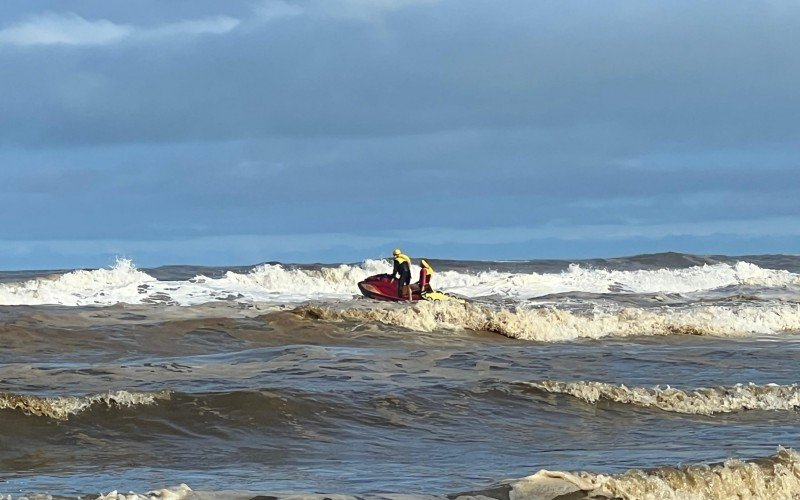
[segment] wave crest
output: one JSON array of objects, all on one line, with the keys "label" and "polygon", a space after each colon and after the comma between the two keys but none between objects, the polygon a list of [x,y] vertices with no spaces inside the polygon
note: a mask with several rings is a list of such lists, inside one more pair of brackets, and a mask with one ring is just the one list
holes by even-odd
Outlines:
[{"label": "wave crest", "polygon": [[747,410],[790,410],[800,406],[800,387],[796,385],[783,386],[774,384],[760,385],[752,383],[713,388],[700,388],[686,391],[669,387],[629,387],[598,382],[566,382],[546,380],[524,383],[527,385],[549,393],[564,394],[572,396],[591,404],[604,400],[645,407],[654,407],[666,411],[687,414],[698,414],[709,415]]},{"label": "wave crest", "polygon": [[28,415],[41,416],[64,421],[75,415],[88,409],[93,406],[102,405],[109,407],[130,407],[140,405],[151,405],[160,400],[166,400],[170,398],[170,391],[148,392],[131,392],[122,390],[120,391],[89,395],[80,397],[72,396],[48,397],[41,397],[30,395],[21,395],[10,393],[0,393],[0,409],[19,410]]},{"label": "wave crest", "polygon": [[308,298],[324,296],[342,298],[348,298],[355,294],[359,294],[356,284],[369,276],[389,272],[392,265],[383,260],[366,260],[360,265],[342,265],[314,270],[287,268],[279,264],[265,264],[256,267],[248,273],[241,274],[230,271],[221,279],[206,279],[206,283],[216,288],[227,288],[233,290],[248,290],[256,294],[267,292],[280,294],[289,298],[295,297]]},{"label": "wave crest", "polygon": [[[570,498],[575,500],[594,498],[685,500],[727,500],[733,498],[745,498],[757,500],[795,499],[800,488],[800,455],[793,450],[779,447],[777,453],[769,457],[747,461],[732,459],[719,464],[708,465],[702,464],[677,467],[663,467],[647,470],[634,469],[619,475],[608,475],[585,472],[576,473],[542,470],[530,476],[509,482],[486,490],[441,496],[457,500],[481,498],[542,499]],[[179,499],[192,497],[192,489],[184,484],[176,487],[149,492],[145,494],[120,494],[117,490],[98,496],[96,500],[145,500],[170,498]],[[279,499],[332,497],[346,499],[358,497],[334,494],[315,494],[269,493],[269,497]],[[223,492],[198,492],[202,496],[224,496]],[[248,491],[246,496],[257,497],[257,493]]]},{"label": "wave crest", "polygon": [[797,493],[800,489],[800,455],[793,450],[780,447],[775,455],[761,459],[749,461],[733,459],[714,465],[693,465],[676,468],[664,467],[648,470],[632,470],[620,475],[609,475],[586,473],[573,474],[566,472],[541,470],[535,474],[511,483],[510,498],[555,498],[561,494],[568,494],[570,498],[590,498],[605,497],[629,499],[700,500],[726,500],[732,498],[743,498],[768,500],[797,498]]},{"label": "wave crest", "polygon": [[769,287],[779,287],[800,284],[800,276],[785,270],[765,269],[751,263],[740,261],[733,265],[725,264],[704,265],[681,269],[634,270],[630,271],[597,269],[571,264],[567,270],[560,273],[544,274],[535,273],[525,274],[512,274],[493,271],[482,272],[472,275],[446,271],[436,275],[436,286],[468,297],[501,296],[520,298],[531,298],[560,293],[578,292],[593,293],[685,293],[716,289],[728,286],[746,285]]},{"label": "wave crest", "polygon": [[[367,260],[358,265],[342,265],[317,269],[299,269],[276,264],[261,264],[245,274],[229,271],[219,279],[199,275],[187,281],[160,281],[137,269],[129,259],[119,259],[111,269],[79,270],[54,277],[33,279],[23,283],[0,284],[0,305],[58,304],[71,306],[153,302],[191,305],[214,301],[235,299],[247,302],[270,301],[293,302],[321,299],[346,299],[358,294],[357,283],[369,276],[388,272],[392,268],[387,260]],[[434,286],[468,297],[497,297],[511,299],[526,299],[561,293],[578,293],[619,294],[686,293],[741,285],[771,287],[783,287],[800,284],[800,276],[789,271],[765,269],[746,262],[697,266],[691,268],[623,271],[588,268],[573,264],[561,273],[514,273],[486,271],[471,274],[455,271],[440,271],[435,276]],[[412,272],[415,276],[419,268],[414,265]]]},{"label": "wave crest", "polygon": [[427,332],[439,330],[466,330],[495,332],[512,338],[550,342],[589,338],[684,334],[730,337],[800,331],[800,305],[784,304],[721,306],[695,306],[684,308],[632,308],[599,310],[589,313],[577,313],[552,307],[521,309],[494,308],[476,304],[467,304],[419,302],[410,307],[406,305],[371,307],[344,307],[331,305],[305,306],[295,309],[295,313],[312,318],[333,320],[373,321],[408,329]]},{"label": "wave crest", "polygon": [[24,305],[57,304],[74,306],[96,304],[112,304],[117,302],[134,303],[142,302],[138,287],[143,284],[157,282],[154,278],[137,269],[130,259],[118,259],[110,269],[78,270],[54,277],[37,278],[22,283],[0,284],[0,305]]},{"label": "wave crest", "polygon": [[[558,293],[578,292],[595,293],[682,293],[713,289],[735,285],[775,287],[800,284],[800,276],[785,270],[764,269],[744,261],[733,264],[720,264],[697,266],[691,268],[623,271],[588,268],[572,263],[567,270],[559,273],[511,273],[496,271],[484,271],[472,274],[455,271],[440,271],[435,276],[435,287],[469,297],[497,296],[515,298],[532,298]],[[358,293],[356,283],[372,275],[389,272],[392,264],[386,260],[366,260],[360,265],[343,265],[315,270],[287,268],[279,264],[267,264],[258,266],[245,275],[229,271],[224,278],[207,281],[215,286],[227,285],[236,288],[254,288],[287,294],[347,296]],[[412,264],[412,277],[417,275],[419,267]]]}]

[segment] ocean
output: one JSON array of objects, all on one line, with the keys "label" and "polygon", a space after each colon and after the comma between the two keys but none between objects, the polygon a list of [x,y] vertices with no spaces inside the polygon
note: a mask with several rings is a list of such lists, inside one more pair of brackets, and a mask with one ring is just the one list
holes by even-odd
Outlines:
[{"label": "ocean", "polygon": [[168,266],[150,269],[122,259],[105,269],[0,272],[0,493],[13,498],[294,498],[485,498],[508,499],[651,498],[656,499],[800,498],[800,417],[800,257],[783,255],[726,257],[668,253],[615,259],[479,262],[432,259],[434,288],[468,299],[466,303],[384,303],[360,297],[356,283],[368,276],[391,271],[390,261],[375,260],[339,265],[298,265],[275,263],[234,267]]}]

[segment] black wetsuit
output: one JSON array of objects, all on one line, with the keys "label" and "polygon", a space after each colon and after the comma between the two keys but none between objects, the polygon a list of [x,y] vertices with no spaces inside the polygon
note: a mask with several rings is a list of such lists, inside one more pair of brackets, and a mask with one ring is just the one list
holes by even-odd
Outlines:
[{"label": "black wetsuit", "polygon": [[392,277],[393,277],[399,274],[397,293],[398,298],[403,298],[403,286],[410,284],[411,276],[411,272],[409,263],[407,261],[395,259],[393,268]]}]

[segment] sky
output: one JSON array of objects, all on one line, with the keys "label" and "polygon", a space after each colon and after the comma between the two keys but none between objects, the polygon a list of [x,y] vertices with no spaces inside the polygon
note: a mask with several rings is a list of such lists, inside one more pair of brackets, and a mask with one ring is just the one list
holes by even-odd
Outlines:
[{"label": "sky", "polygon": [[413,257],[480,260],[603,257],[671,251],[705,254],[798,254],[800,230],[800,3],[793,1],[502,0],[134,0],[2,0],[0,32],[0,270],[106,267],[122,256],[143,267],[171,264],[241,265],[262,262],[354,262],[386,256],[398,245]]}]

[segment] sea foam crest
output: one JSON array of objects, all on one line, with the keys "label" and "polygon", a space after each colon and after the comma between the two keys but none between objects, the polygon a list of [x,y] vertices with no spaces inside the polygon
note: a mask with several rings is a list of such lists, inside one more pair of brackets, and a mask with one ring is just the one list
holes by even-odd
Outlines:
[{"label": "sea foam crest", "polygon": [[620,475],[607,475],[584,472],[576,474],[566,472],[542,470],[533,475],[510,483],[511,491],[507,493],[509,498],[594,498],[599,497],[604,498],[678,500],[726,500],[734,498],[744,498],[758,500],[795,499],[800,488],[800,455],[793,450],[780,447],[776,454],[766,458],[749,461],[733,459],[714,465],[693,465],[678,467],[664,467],[648,470],[632,470]]},{"label": "sea foam crest", "polygon": [[259,298],[264,292],[279,294],[287,298],[298,297],[306,299],[319,297],[348,298],[355,294],[359,294],[357,283],[372,275],[391,272],[391,265],[385,261],[375,260],[366,260],[360,265],[342,265],[313,270],[290,268],[277,264],[267,264],[258,266],[248,273],[242,274],[228,271],[223,278],[205,280],[206,285],[219,289],[235,290]]},{"label": "sea foam crest", "polygon": [[573,263],[565,272],[545,274],[534,273],[526,274],[512,274],[490,271],[470,275],[447,271],[437,274],[435,285],[444,289],[470,297],[490,296],[494,295],[521,298],[532,298],[551,294],[573,292],[607,293],[684,293],[714,289],[735,285],[746,285],[775,287],[800,284],[800,275],[783,270],[768,270],[747,262],[739,262],[734,265],[725,264],[705,265],[682,269],[670,269],[623,271],[585,268]]},{"label": "sea foam crest", "polygon": [[42,304],[81,305],[125,303],[137,303],[142,300],[138,288],[142,284],[156,282],[154,278],[137,269],[130,259],[118,259],[111,269],[79,270],[56,276],[38,278],[21,283],[0,284],[0,305],[37,305]]},{"label": "sea foam crest", "polygon": [[337,320],[373,321],[418,331],[455,330],[467,330],[495,332],[513,338],[538,341],[566,341],[580,338],[623,337],[627,336],[684,334],[732,337],[800,331],[800,305],[781,303],[721,306],[697,305],[680,308],[646,308],[598,309],[589,313],[577,313],[553,307],[508,309],[469,304],[420,302],[411,307],[392,307],[305,306],[295,309],[297,313],[315,318]]},{"label": "sea foam crest", "polygon": [[0,409],[19,410],[26,414],[46,417],[58,420],[67,420],[71,417],[96,405],[104,405],[108,407],[129,407],[139,405],[151,405],[160,400],[170,399],[170,391],[148,392],[131,392],[123,390],[119,391],[81,396],[38,397],[33,395],[22,395],[10,393],[0,393]]},{"label": "sea foam crest", "polygon": [[[211,278],[201,275],[187,281],[160,281],[137,269],[129,259],[119,259],[111,269],[80,270],[53,277],[33,279],[23,283],[0,284],[0,305],[22,305],[55,304],[78,306],[152,302],[191,305],[220,300],[235,300],[249,302],[296,302],[320,299],[346,299],[359,294],[357,283],[368,276],[390,272],[392,264],[385,260],[368,260],[359,265],[343,265],[318,269],[302,269],[269,264],[258,266],[246,273],[227,272],[222,278]],[[558,293],[577,292],[600,293],[684,293],[737,285],[780,287],[800,284],[800,276],[787,271],[763,269],[753,264],[740,262],[734,265],[722,264],[698,266],[685,269],[618,271],[585,268],[574,264],[562,273],[544,273],[513,274],[489,271],[470,274],[453,271],[444,271],[434,274],[434,287],[472,298],[491,297],[523,299]],[[418,269],[415,265],[412,272],[416,275]]]},{"label": "sea foam crest", "polygon": [[[685,293],[719,288],[734,285],[746,285],[776,287],[800,284],[800,276],[783,270],[768,270],[747,262],[739,262],[734,265],[725,264],[705,265],[682,269],[619,271],[586,268],[574,264],[561,273],[535,273],[515,274],[496,271],[485,271],[473,274],[451,271],[437,272],[434,277],[434,287],[472,298],[495,296],[520,299],[532,298],[558,293],[576,292],[599,293]],[[288,300],[306,300],[316,298],[345,298],[359,293],[355,283],[371,275],[391,272],[391,262],[383,260],[368,260],[360,265],[344,265],[316,270],[289,268],[279,265],[262,265],[245,274],[230,272],[220,279],[199,278],[206,286],[221,291],[226,290],[239,293],[254,300],[268,300],[279,296]],[[412,275],[416,276],[419,268],[412,265]]]},{"label": "sea foam crest", "polygon": [[[99,495],[95,500],[181,500],[192,497],[193,493],[192,489],[184,483],[178,486],[170,488],[164,488],[157,490],[150,491],[144,494],[138,494],[134,492],[122,493],[117,490],[112,491],[106,494]],[[212,498],[216,495],[209,491],[206,495],[200,495],[200,497],[207,497]],[[222,497],[225,495],[217,495]]]},{"label": "sea foam crest", "polygon": [[752,383],[712,388],[700,388],[686,391],[668,386],[648,388],[616,385],[593,381],[567,382],[545,380],[524,383],[530,386],[549,393],[565,394],[575,397],[591,404],[604,400],[644,407],[654,407],[666,411],[678,413],[711,415],[717,413],[727,413],[745,410],[789,410],[800,407],[800,388],[796,385],[783,386],[774,384],[758,385]]}]

